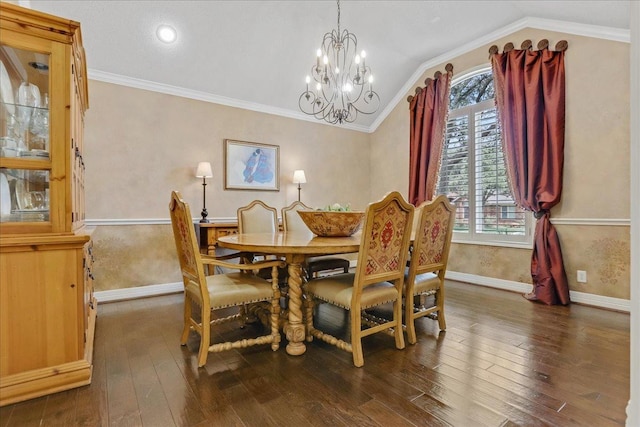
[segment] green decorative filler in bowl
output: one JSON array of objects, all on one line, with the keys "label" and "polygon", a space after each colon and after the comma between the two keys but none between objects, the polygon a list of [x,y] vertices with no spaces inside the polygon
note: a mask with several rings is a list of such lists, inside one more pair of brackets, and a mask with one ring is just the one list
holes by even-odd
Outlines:
[{"label": "green decorative filler in bowl", "polygon": [[351,211],[349,207],[344,208],[339,205],[335,204],[328,206],[326,210],[303,210],[297,211],[303,221],[312,232],[317,235],[323,237],[343,237],[350,236],[359,230],[364,217],[364,211]]}]

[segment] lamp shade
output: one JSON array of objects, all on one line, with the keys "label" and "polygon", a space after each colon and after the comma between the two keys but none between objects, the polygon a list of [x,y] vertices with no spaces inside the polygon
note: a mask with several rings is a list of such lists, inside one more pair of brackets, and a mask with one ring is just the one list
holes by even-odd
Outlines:
[{"label": "lamp shade", "polygon": [[197,167],[196,176],[198,178],[209,178],[213,177],[211,164],[208,162],[199,162]]},{"label": "lamp shade", "polygon": [[304,170],[295,170],[294,172],[293,179],[293,183],[297,184],[306,183],[306,179],[305,175]]}]

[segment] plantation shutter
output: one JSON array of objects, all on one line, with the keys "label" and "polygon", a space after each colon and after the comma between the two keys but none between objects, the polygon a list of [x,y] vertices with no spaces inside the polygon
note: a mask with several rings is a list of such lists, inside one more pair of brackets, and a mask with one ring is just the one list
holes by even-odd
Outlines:
[{"label": "plantation shutter", "polygon": [[458,116],[450,116],[446,125],[446,139],[444,145],[439,178],[438,193],[447,195],[452,203],[457,206],[455,228],[456,232],[469,232],[469,226],[469,118],[467,114]]}]

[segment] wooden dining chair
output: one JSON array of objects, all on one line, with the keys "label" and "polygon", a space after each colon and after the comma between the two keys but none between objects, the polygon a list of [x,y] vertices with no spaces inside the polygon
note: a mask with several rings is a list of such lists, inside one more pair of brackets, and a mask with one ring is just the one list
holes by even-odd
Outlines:
[{"label": "wooden dining chair", "polygon": [[240,233],[276,233],[279,229],[277,214],[277,210],[260,200],[254,200],[249,204],[237,209],[238,231]]},{"label": "wooden dining chair", "polygon": [[[349,272],[350,264],[349,260],[343,258],[330,256],[323,256],[308,258],[304,267],[306,276],[308,280],[316,276],[323,271],[342,270],[344,274]],[[300,201],[295,201],[288,206],[281,209],[282,222],[284,231],[298,231],[311,232],[297,212],[300,210],[313,210]]]},{"label": "wooden dining chair", "polygon": [[[279,227],[277,213],[277,209],[268,205],[260,200],[255,200],[247,205],[237,209],[238,233],[275,233],[279,231]],[[282,288],[286,293],[286,286],[288,273],[286,268],[281,268],[279,272],[279,278]],[[275,257],[269,254],[263,254],[256,253],[250,254],[248,262],[252,262],[257,259],[274,259]],[[264,278],[268,278],[270,274],[270,270],[262,270],[257,274]]]},{"label": "wooden dining chair", "polygon": [[[410,241],[410,236],[414,207],[405,201],[399,192],[391,192],[378,202],[369,204],[366,211],[357,265],[355,273],[339,274],[311,280],[305,285],[307,339],[317,338],[352,353],[353,362],[356,367],[363,366],[364,362],[361,338],[377,332],[393,332],[396,348],[401,349],[405,347],[402,322],[402,295],[405,267]],[[350,311],[350,343],[316,329],[313,322],[313,306],[316,301],[329,303]],[[362,321],[363,311],[389,302],[393,302],[393,318],[374,325]]]},{"label": "wooden dining chair", "polygon": [[[188,204],[184,202],[178,192],[173,190],[169,207],[174,238],[184,285],[184,324],[181,340],[181,345],[186,345],[190,330],[197,332],[201,337],[198,355],[198,367],[205,366],[209,352],[218,352],[235,348],[244,348],[248,346],[270,343],[273,351],[277,350],[281,339],[278,327],[280,308],[279,302],[280,292],[278,285],[278,267],[283,267],[284,263],[278,260],[265,261],[252,264],[234,264],[225,260],[240,254],[233,254],[223,259],[200,253],[192,217]],[[269,333],[255,338],[211,344],[211,327],[232,320],[241,320],[244,324],[246,311],[242,309],[236,315],[212,319],[212,311],[236,307],[242,308],[248,304],[252,304],[266,310],[268,314]],[[235,271],[224,274],[205,275],[204,268],[205,264],[229,269]],[[254,271],[260,268],[271,268],[271,282],[255,275]]]},{"label": "wooden dining chair", "polygon": [[[422,203],[416,210],[421,211],[412,233],[414,237],[408,273],[405,279],[405,321],[408,343],[416,344],[415,320],[426,315],[438,321],[440,330],[446,330],[446,324],[444,311],[445,293],[445,276],[455,220],[455,206],[451,204],[446,196],[440,195],[433,200]],[[433,304],[425,305],[428,296],[433,296]],[[420,300],[417,304],[416,297]]]}]

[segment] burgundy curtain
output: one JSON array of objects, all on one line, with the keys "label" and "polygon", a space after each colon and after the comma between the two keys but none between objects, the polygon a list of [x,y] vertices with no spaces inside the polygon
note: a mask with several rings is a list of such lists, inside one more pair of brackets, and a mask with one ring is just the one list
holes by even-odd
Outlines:
[{"label": "burgundy curtain", "polygon": [[432,199],[435,191],[443,147],[449,103],[449,95],[453,70],[452,64],[447,64],[445,73],[436,72],[433,80],[429,78],[425,80],[426,88],[416,88],[416,96],[411,96],[407,99],[410,103],[410,138],[409,201],[416,206],[424,201]]},{"label": "burgundy curtain", "polygon": [[490,49],[496,94],[496,103],[500,120],[505,158],[510,184],[517,204],[525,209],[533,211],[537,219],[531,265],[531,273],[534,287],[532,292],[524,296],[528,299],[542,302],[549,305],[570,303],[569,289],[558,235],[550,220],[550,209],[560,201],[562,191],[565,123],[565,95],[564,52],[567,46],[566,42],[559,42],[555,51],[548,51],[548,41],[544,40],[538,44],[538,51],[531,50],[531,41],[524,42],[521,50],[515,50],[509,42],[501,55],[495,45]]}]

